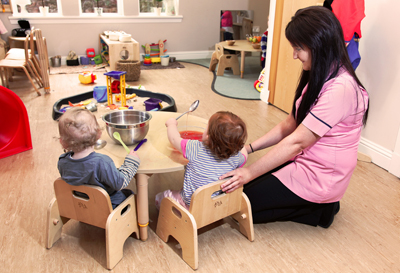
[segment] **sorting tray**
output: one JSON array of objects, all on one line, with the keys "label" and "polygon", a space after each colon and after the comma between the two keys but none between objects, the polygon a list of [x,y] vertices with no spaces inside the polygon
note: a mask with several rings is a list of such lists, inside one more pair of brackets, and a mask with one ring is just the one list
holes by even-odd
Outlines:
[{"label": "sorting tray", "polygon": [[[175,104],[175,100],[171,96],[164,94],[160,93],[156,93],[149,91],[141,90],[133,88],[126,88],[126,95],[135,93],[138,97],[145,97],[156,98],[161,100],[169,104],[169,105],[160,109],[160,111],[173,112],[177,112],[177,108]],[[88,92],[69,97],[64,98],[57,101],[53,106],[52,116],[53,120],[57,120],[64,113],[60,111],[62,105],[67,105],[69,101],[74,104],[81,102],[85,100],[93,98],[93,90]]]}]

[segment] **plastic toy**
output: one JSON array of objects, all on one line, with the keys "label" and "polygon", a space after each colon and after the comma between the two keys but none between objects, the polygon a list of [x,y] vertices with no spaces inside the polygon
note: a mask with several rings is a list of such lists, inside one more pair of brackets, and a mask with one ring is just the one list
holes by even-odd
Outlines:
[{"label": "plastic toy", "polygon": [[126,88],[125,77],[126,71],[111,71],[103,74],[107,76],[107,95],[108,105],[111,109],[115,109],[113,105],[112,84],[112,78],[119,80],[119,88],[121,95],[121,107],[126,107]]},{"label": "plastic toy", "polygon": [[103,63],[103,59],[102,59],[101,55],[95,55],[97,56],[93,56],[95,57],[93,58],[96,65],[101,64]]},{"label": "plastic toy", "polygon": [[89,58],[94,58],[95,56],[95,52],[94,48],[88,48],[86,51],[88,59]]},{"label": "plastic toy", "polygon": [[263,88],[264,81],[265,77],[264,78],[265,67],[261,72],[258,79],[254,82],[254,87],[258,92],[262,92],[261,91]]},{"label": "plastic toy", "polygon": [[21,99],[12,91],[0,85],[0,115],[7,118],[0,118],[0,159],[22,152],[32,149],[32,145],[28,114],[25,106]]},{"label": "plastic toy", "polygon": [[144,102],[146,110],[147,111],[156,111],[163,108],[161,103],[162,101],[162,100],[155,98],[151,98],[145,101]]},{"label": "plastic toy", "polygon": [[152,61],[149,54],[146,54],[143,62],[143,65],[149,66],[152,65]]},{"label": "plastic toy", "polygon": [[79,73],[79,79],[81,83],[86,84],[94,83],[94,82],[97,78],[98,77],[91,72],[87,71],[86,71],[84,72]]},{"label": "plastic toy", "polygon": [[120,93],[119,86],[120,88],[120,81],[116,80],[114,80],[111,85],[112,94],[113,93],[117,94]]},{"label": "plastic toy", "polygon": [[94,99],[98,102],[103,102],[107,101],[107,87],[105,86],[95,86],[93,90],[93,95]]}]

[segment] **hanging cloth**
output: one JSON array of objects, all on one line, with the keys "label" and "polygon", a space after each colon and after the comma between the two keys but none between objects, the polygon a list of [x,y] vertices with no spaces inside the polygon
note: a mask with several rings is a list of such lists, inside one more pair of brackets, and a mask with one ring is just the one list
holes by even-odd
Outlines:
[{"label": "hanging cloth", "polygon": [[361,21],[365,16],[364,12],[365,8],[364,0],[334,0],[331,5],[333,12],[340,22],[344,33],[344,38],[346,42],[350,41],[356,32],[360,39],[362,36],[360,27]]}]

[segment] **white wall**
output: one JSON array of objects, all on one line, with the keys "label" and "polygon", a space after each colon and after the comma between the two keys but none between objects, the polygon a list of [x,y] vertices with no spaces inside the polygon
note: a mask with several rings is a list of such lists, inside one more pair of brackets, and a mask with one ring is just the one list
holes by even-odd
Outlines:
[{"label": "white wall", "polygon": [[398,34],[398,12],[400,8],[400,1],[396,0],[365,0],[365,12],[366,16],[361,23],[361,28],[362,36],[359,49],[361,57],[361,62],[356,71],[358,76],[365,86],[370,96],[370,107],[368,123],[363,132],[360,150],[361,151],[371,156],[374,163],[388,170],[395,175],[400,176],[400,140],[399,136],[400,124],[400,56],[399,52],[400,38]]},{"label": "white wall", "polygon": [[[122,30],[129,34],[142,45],[146,43],[151,43],[156,42],[161,39],[167,39],[165,46],[168,52],[207,52],[215,49],[215,43],[219,42],[220,28],[220,11],[225,9],[234,10],[254,10],[254,24],[260,26],[263,30],[267,25],[267,18],[269,7],[269,0],[221,0],[217,1],[211,0],[204,0],[200,1],[180,1],[179,14],[183,16],[182,22],[176,23],[118,23],[109,20],[102,22],[86,24],[87,23],[61,24],[53,24],[37,23],[31,25],[35,27],[41,29],[43,36],[47,38],[49,56],[61,55],[66,56],[70,50],[74,50],[78,55],[85,55],[86,49],[91,48],[98,49],[99,34],[106,30]],[[69,16],[78,16],[78,0],[61,0],[64,15]],[[124,0],[125,15],[138,16],[138,4],[137,0]],[[11,34],[11,30],[20,26],[12,25],[9,19],[11,13],[0,13],[0,19],[8,30],[8,33],[0,36],[3,40],[7,40],[7,37]]]}]

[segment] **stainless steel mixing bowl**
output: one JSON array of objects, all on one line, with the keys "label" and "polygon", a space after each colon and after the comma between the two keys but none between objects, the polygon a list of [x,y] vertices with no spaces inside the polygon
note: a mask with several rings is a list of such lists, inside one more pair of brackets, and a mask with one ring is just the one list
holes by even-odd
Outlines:
[{"label": "stainless steel mixing bowl", "polygon": [[114,131],[119,133],[123,142],[127,145],[132,145],[139,142],[144,139],[148,132],[149,128],[149,123],[152,117],[152,116],[149,112],[134,110],[117,110],[103,115],[102,119],[106,124],[106,129],[108,134],[116,143],[120,144],[120,142],[114,139],[113,135]]}]

